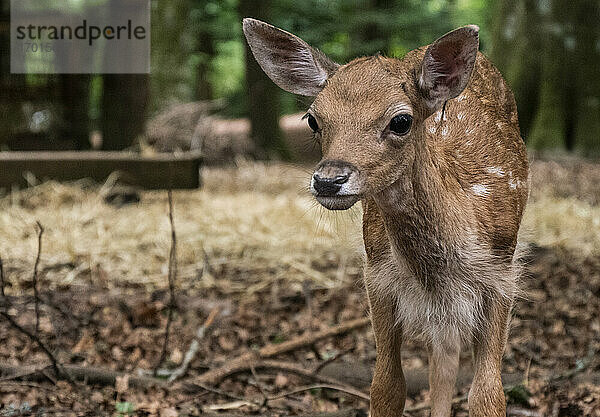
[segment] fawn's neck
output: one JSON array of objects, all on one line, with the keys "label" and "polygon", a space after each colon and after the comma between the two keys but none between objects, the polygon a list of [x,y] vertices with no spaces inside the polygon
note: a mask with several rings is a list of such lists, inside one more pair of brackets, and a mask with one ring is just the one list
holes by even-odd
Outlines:
[{"label": "fawn's neck", "polygon": [[460,187],[451,175],[447,163],[428,144],[423,141],[416,145],[414,162],[400,179],[378,195],[375,199],[383,217],[387,233],[394,255],[402,257],[403,261],[427,289],[433,289],[449,276],[458,256],[458,251],[463,241],[458,233],[467,231],[456,206],[460,203],[452,192],[456,187]]}]

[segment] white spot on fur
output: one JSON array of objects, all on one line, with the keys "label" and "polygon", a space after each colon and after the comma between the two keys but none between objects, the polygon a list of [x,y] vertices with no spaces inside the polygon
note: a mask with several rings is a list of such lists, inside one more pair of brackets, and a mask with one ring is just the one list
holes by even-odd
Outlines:
[{"label": "white spot on fur", "polygon": [[461,96],[457,97],[456,101],[459,102],[463,101],[466,97],[466,95],[459,95]]},{"label": "white spot on fur", "polygon": [[487,173],[495,175],[499,177],[504,177],[505,175],[505,171],[500,167],[495,166],[491,166],[485,169]]},{"label": "white spot on fur", "polygon": [[524,184],[526,184],[522,181],[518,179],[516,179],[510,178],[508,182],[511,189],[515,190],[515,189],[523,187]]},{"label": "white spot on fur", "polygon": [[487,186],[483,184],[476,184],[471,187],[474,194],[485,197],[491,195]]},{"label": "white spot on fur", "polygon": [[515,190],[524,186],[525,184],[526,183],[518,178],[514,178],[513,175],[512,171],[509,171],[508,174],[509,179],[508,181],[509,187],[513,190]]},{"label": "white spot on fur", "polygon": [[465,113],[463,112],[459,112],[457,115],[458,120],[462,121],[465,117]]},{"label": "white spot on fur", "polygon": [[448,127],[446,126],[445,125],[442,129],[442,135],[444,135],[444,136],[448,135]]},{"label": "white spot on fur", "polygon": [[473,127],[469,127],[465,129],[465,134],[468,135],[472,135],[470,134],[474,133],[475,128]]},{"label": "white spot on fur", "polygon": [[442,115],[442,111],[440,110],[436,112],[434,119],[435,122],[440,122],[441,120]]},{"label": "white spot on fur", "polygon": [[432,134],[436,133],[436,129],[435,126],[430,126],[428,129],[430,133],[434,133]]}]

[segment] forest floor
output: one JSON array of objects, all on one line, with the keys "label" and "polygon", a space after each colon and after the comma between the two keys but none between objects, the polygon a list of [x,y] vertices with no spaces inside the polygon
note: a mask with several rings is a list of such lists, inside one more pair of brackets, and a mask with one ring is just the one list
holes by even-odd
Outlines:
[{"label": "forest floor", "polygon": [[[174,220],[178,263],[169,267],[171,240],[167,192],[139,192],[140,202],[127,203],[132,195],[121,195],[110,185],[44,183],[29,189],[10,193],[0,199],[0,251],[4,272],[6,310],[0,318],[0,416],[45,415],[181,416],[220,413],[254,415],[304,415],[350,409],[360,410],[337,415],[359,415],[368,409],[368,384],[375,357],[373,336],[367,321],[367,305],[361,279],[360,206],[345,213],[329,213],[315,204],[305,189],[310,168],[239,161],[236,167],[204,169],[202,190],[174,192]],[[509,416],[600,416],[600,165],[572,159],[533,162],[531,199],[524,220],[522,240],[528,249],[522,297],[515,305],[504,365]],[[408,341],[402,350],[409,391],[406,416],[427,416],[427,356],[422,346]],[[465,396],[470,382],[470,352],[461,353],[461,368],[453,415],[468,416]],[[169,308],[168,270],[175,272],[175,301],[165,357],[155,379],[151,379],[162,353]],[[166,380],[183,361],[195,339],[198,349],[186,373],[173,382]],[[37,275],[33,274],[38,248],[38,220],[44,229]],[[55,373],[44,345],[62,369],[62,376]],[[238,373],[218,372],[239,364]],[[36,333],[36,298],[39,322]],[[336,332],[328,337],[319,332]]]}]

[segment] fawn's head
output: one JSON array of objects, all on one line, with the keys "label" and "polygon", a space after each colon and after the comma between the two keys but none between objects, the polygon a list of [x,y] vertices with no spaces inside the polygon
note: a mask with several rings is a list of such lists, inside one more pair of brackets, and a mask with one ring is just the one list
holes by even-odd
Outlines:
[{"label": "fawn's head", "polygon": [[300,95],[316,97],[305,116],[310,127],[321,144],[323,157],[316,169],[311,181],[311,191],[322,205],[329,209],[348,209],[361,198],[380,192],[398,180],[414,160],[416,147],[425,139],[424,120],[441,108],[446,101],[459,95],[467,85],[474,65],[478,48],[478,28],[474,26],[463,27],[447,34],[430,45],[425,52],[414,51],[400,60],[379,56],[359,58],[340,66],[296,36],[258,20],[246,18],[243,23],[244,34],[257,61],[268,76],[284,90]]}]

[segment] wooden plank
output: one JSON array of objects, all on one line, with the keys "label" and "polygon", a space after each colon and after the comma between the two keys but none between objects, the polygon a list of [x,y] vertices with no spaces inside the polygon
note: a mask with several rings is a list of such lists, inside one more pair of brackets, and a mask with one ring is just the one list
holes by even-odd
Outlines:
[{"label": "wooden plank", "polygon": [[30,173],[39,181],[47,180],[70,181],[85,178],[90,178],[102,184],[113,172],[118,172],[119,178],[118,183],[149,189],[192,189],[200,187],[200,176],[199,171],[202,159],[199,152],[190,152],[179,154],[158,154],[151,156],[142,156],[138,154],[122,152],[0,152],[0,188],[11,188],[15,186],[27,186],[26,176]]}]

